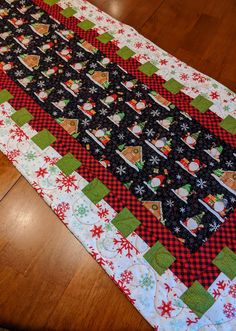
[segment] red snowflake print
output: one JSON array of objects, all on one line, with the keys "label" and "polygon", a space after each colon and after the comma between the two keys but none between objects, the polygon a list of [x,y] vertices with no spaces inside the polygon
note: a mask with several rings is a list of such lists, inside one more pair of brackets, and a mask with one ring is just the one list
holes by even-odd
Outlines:
[{"label": "red snowflake print", "polygon": [[228,303],[224,304],[224,309],[223,311],[226,317],[229,318],[234,318],[236,316],[235,311],[236,313],[236,309],[231,303]]},{"label": "red snowflake print", "polygon": [[64,221],[65,217],[66,210],[67,212],[70,208],[70,207],[69,203],[63,202],[61,203],[57,206],[57,207],[53,209],[57,216],[63,221]]},{"label": "red snowflake print", "polygon": [[160,311],[161,309],[161,316],[165,316],[168,315],[166,316],[171,317],[171,311],[176,310],[172,307],[172,303],[171,301],[165,302],[163,299],[162,301],[162,305],[158,307],[157,307]]},{"label": "red snowflake print", "polygon": [[125,270],[121,275],[121,279],[123,283],[125,283],[130,284],[130,283],[133,279],[133,273],[129,270]]},{"label": "red snowflake print", "polygon": [[36,171],[35,172],[38,178],[40,177],[44,178],[47,173],[48,175],[48,172],[46,168],[43,168],[41,167]]},{"label": "red snowflake print", "polygon": [[194,324],[198,322],[200,320],[198,319],[200,318],[196,317],[193,319],[187,318],[186,322],[187,326],[191,326],[189,325]]},{"label": "red snowflake print", "polygon": [[160,59],[159,62],[161,65],[167,65],[168,61],[165,59]]},{"label": "red snowflake print", "polygon": [[87,8],[87,6],[82,6],[80,7],[81,11],[85,11]]},{"label": "red snowflake print", "polygon": [[10,132],[12,134],[12,138],[17,140],[18,142],[22,142],[24,140],[28,140],[29,138],[24,132],[23,130],[18,127],[15,127],[15,129],[11,129]]},{"label": "red snowflake print", "polygon": [[98,21],[102,21],[103,19],[103,17],[101,16],[97,16],[96,19]]},{"label": "red snowflake print", "polygon": [[221,293],[219,289],[214,289],[212,293],[215,300],[216,299],[220,296],[220,292]]},{"label": "red snowflake print", "polygon": [[131,293],[130,291],[123,282],[124,281],[120,280],[117,281],[114,276],[111,276],[111,278],[114,282],[126,296],[131,303],[134,304],[135,304],[135,302],[136,300],[132,298],[131,297]]},{"label": "red snowflake print", "polygon": [[98,213],[98,215],[102,220],[102,218],[106,218],[109,214],[109,212],[106,208],[102,209],[102,208],[98,211],[97,215]]},{"label": "red snowflake print", "polygon": [[[124,251],[125,253],[126,251],[126,255],[128,258],[132,257],[132,253],[130,252],[134,251],[135,253],[139,253],[137,249],[125,238],[122,235],[119,240],[115,238],[113,239],[113,243],[118,246],[116,249],[118,253],[122,255]],[[116,234],[120,234],[119,232]]]},{"label": "red snowflake print", "polygon": [[218,100],[220,95],[219,95],[217,91],[213,91],[210,93],[210,97],[214,100],[214,99]]},{"label": "red snowflake print", "polygon": [[187,81],[189,79],[189,75],[185,73],[181,73],[180,75],[180,79],[184,81]]},{"label": "red snowflake print", "polygon": [[92,253],[90,253],[93,258],[98,262],[98,264],[102,266],[106,264],[106,260],[97,253],[99,252],[96,252],[90,245],[91,252]]},{"label": "red snowflake print", "polygon": [[229,290],[229,294],[234,298],[236,298],[236,284],[234,284],[230,286]]},{"label": "red snowflake print", "polygon": [[195,72],[192,74],[192,78],[194,81],[198,81],[200,83],[204,83],[206,81],[206,77],[201,74],[197,72]]},{"label": "red snowflake print", "polygon": [[92,232],[92,237],[96,237],[100,238],[101,234],[105,231],[102,229],[102,225],[98,226],[94,225],[93,229],[90,230],[91,234]]},{"label": "red snowflake print", "polygon": [[123,28],[121,29],[120,29],[116,32],[119,34],[124,34],[125,30]]},{"label": "red snowflake print", "polygon": [[135,47],[139,49],[140,48],[144,45],[140,42],[136,42],[134,45]]},{"label": "red snowflake print", "polygon": [[32,184],[32,186],[40,196],[41,197],[43,198],[44,197],[44,193],[42,188],[38,185],[39,184],[34,181]]},{"label": "red snowflake print", "polygon": [[227,284],[223,279],[222,281],[218,281],[216,284],[219,290],[224,290],[226,288]]},{"label": "red snowflake print", "polygon": [[56,178],[56,183],[59,184],[58,187],[59,190],[63,190],[64,189],[66,193],[70,193],[72,188],[74,189],[78,189],[78,187],[75,183],[77,180],[74,175],[67,176],[60,172],[59,177]]},{"label": "red snowflake print", "polygon": [[7,152],[7,158],[8,158],[10,162],[17,162],[16,159],[20,154],[20,151],[15,149],[16,150],[13,150],[9,152]]},{"label": "red snowflake print", "polygon": [[165,288],[169,294],[170,290],[171,292],[171,287],[168,285],[170,284],[164,283]]},{"label": "red snowflake print", "polygon": [[0,120],[0,126],[4,126],[4,121],[2,120]]}]

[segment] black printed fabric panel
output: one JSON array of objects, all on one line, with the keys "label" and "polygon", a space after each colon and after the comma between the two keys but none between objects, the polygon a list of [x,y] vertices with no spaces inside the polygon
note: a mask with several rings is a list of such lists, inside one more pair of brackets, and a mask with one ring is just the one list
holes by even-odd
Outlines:
[{"label": "black printed fabric panel", "polygon": [[30,1],[25,1],[24,5],[0,4],[0,65],[3,70],[49,113],[97,159],[115,175],[156,217],[160,221],[192,252],[196,251],[227,219],[235,206],[235,168],[235,158],[236,152],[233,148],[217,138],[193,119],[127,73],[117,64],[113,63],[98,50],[51,18],[38,7],[32,6]]}]

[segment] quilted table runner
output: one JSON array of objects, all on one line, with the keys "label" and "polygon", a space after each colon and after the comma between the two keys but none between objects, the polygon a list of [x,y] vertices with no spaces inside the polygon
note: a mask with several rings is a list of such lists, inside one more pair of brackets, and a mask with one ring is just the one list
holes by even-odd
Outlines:
[{"label": "quilted table runner", "polygon": [[236,138],[236,94],[212,79],[196,71],[153,44],[130,27],[115,20],[86,1],[30,0],[2,0],[0,4],[0,149],[16,167],[54,211],[66,226],[79,240],[149,323],[158,331],[171,330],[219,330],[232,331],[236,329],[236,242]]}]

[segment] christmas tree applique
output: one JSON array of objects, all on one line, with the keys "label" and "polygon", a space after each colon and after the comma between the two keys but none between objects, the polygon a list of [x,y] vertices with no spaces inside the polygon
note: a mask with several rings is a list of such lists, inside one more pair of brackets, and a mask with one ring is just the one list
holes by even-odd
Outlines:
[{"label": "christmas tree applique", "polygon": [[110,138],[112,130],[107,128],[100,127],[98,128],[91,130],[93,131],[86,130],[86,132],[89,136],[93,138],[93,140],[97,143],[104,149],[107,144],[110,140],[112,138]]},{"label": "christmas tree applique", "polygon": [[31,54],[23,54],[19,56],[18,57],[18,58],[22,64],[26,67],[31,71],[35,70],[33,69],[38,69],[39,65],[40,57],[39,55]]},{"label": "christmas tree applique", "polygon": [[157,220],[161,221],[163,220],[162,203],[161,201],[143,201],[143,203],[144,207],[148,209],[157,219]]},{"label": "christmas tree applique", "polygon": [[191,185],[190,184],[186,184],[176,189],[171,189],[172,192],[180,199],[184,202],[187,203],[188,201],[189,196],[193,193],[191,189]]},{"label": "christmas tree applique", "polygon": [[138,138],[141,136],[146,123],[146,121],[144,122],[138,122],[140,123],[135,122],[134,124],[129,127],[128,128],[128,129],[132,134]]},{"label": "christmas tree applique", "polygon": [[166,137],[161,137],[163,138],[158,137],[157,138],[150,140],[152,141],[146,140],[145,139],[145,143],[149,146],[156,152],[164,158],[167,159],[168,156],[172,149],[171,147],[172,143],[172,139],[171,138],[169,139]]},{"label": "christmas tree applique", "polygon": [[92,117],[96,115],[96,109],[95,111],[96,104],[90,97],[84,104],[80,105],[77,106],[80,111],[90,119],[92,119]]},{"label": "christmas tree applique", "polygon": [[147,103],[146,100],[137,100],[133,99],[129,101],[126,101],[126,103],[128,106],[139,114],[141,114],[143,110],[147,107]]},{"label": "christmas tree applique", "polygon": [[229,203],[227,199],[224,196],[224,194],[208,194],[205,198],[201,199],[198,199],[201,204],[214,215],[223,223],[228,212],[233,207],[228,208]]},{"label": "christmas tree applique", "polygon": [[211,175],[224,187],[233,194],[236,195],[236,171],[229,171],[221,169],[217,169],[216,171],[215,169]]},{"label": "christmas tree applique", "polygon": [[39,23],[33,23],[35,24],[31,24],[30,27],[35,33],[41,37],[42,37],[46,35],[48,35],[50,26],[49,24]]},{"label": "christmas tree applique", "polygon": [[142,147],[140,146],[127,146],[124,144],[117,147],[120,149],[116,150],[116,152],[121,158],[125,160],[127,164],[128,164],[137,171],[141,170],[143,168],[144,164],[142,157]]},{"label": "christmas tree applique", "polygon": [[184,219],[186,220],[180,221],[180,223],[183,227],[189,231],[189,233],[195,237],[196,237],[198,232],[202,229],[204,228],[203,219],[205,212],[201,212],[201,213],[191,217]]},{"label": "christmas tree applique", "polygon": [[109,72],[107,71],[100,71],[90,70],[88,74],[86,74],[87,77],[95,83],[95,84],[104,89],[108,88],[110,84],[109,79]]},{"label": "christmas tree applique", "polygon": [[169,106],[171,105],[171,102],[170,102],[155,91],[151,91],[149,94],[149,95],[155,102],[163,107],[169,111],[170,110]]},{"label": "christmas tree applique", "polygon": [[189,148],[194,149],[195,149],[196,144],[200,133],[200,131],[192,133],[189,132],[183,137],[181,139]]},{"label": "christmas tree applique", "polygon": [[223,147],[221,146],[214,146],[216,145],[212,146],[213,147],[207,150],[204,149],[204,150],[209,156],[215,160],[215,161],[220,162],[220,158],[221,154],[223,151]]}]

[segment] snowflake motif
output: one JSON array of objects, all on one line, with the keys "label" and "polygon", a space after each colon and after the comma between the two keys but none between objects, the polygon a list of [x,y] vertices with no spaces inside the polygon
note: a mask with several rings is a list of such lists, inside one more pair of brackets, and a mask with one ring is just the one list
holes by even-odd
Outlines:
[{"label": "snowflake motif", "polygon": [[208,132],[205,136],[206,139],[211,140],[212,139],[212,135],[209,133]]},{"label": "snowflake motif", "polygon": [[85,119],[81,121],[81,124],[85,127],[89,125],[90,121],[87,119]]},{"label": "snowflake motif", "polygon": [[66,72],[65,75],[67,77],[71,77],[71,73],[70,72]]},{"label": "snowflake motif", "polygon": [[7,150],[7,158],[8,158],[10,162],[17,162],[16,159],[19,155],[20,157],[20,151],[18,150],[13,150],[9,152]]},{"label": "snowflake motif", "polygon": [[218,224],[214,221],[214,222],[209,225],[209,230],[210,232],[214,232],[218,230],[217,229],[221,226]]},{"label": "snowflake motif", "polygon": [[118,138],[121,140],[125,139],[124,138],[124,134],[123,133],[119,133],[121,134],[118,134]]},{"label": "snowflake motif", "polygon": [[60,220],[64,221],[65,217],[65,213],[70,209],[70,207],[69,203],[63,202],[61,203],[56,207],[53,210],[60,219]]},{"label": "snowflake motif", "polygon": [[177,180],[181,180],[182,178],[183,177],[179,174],[177,174],[176,177]]},{"label": "snowflake motif", "polygon": [[147,273],[143,274],[145,275],[141,275],[141,279],[139,281],[139,285],[147,291],[153,288],[154,286],[154,282],[151,275]]},{"label": "snowflake motif", "polygon": [[160,159],[156,156],[154,156],[152,155],[149,160],[150,161],[152,165],[157,165],[159,163]]},{"label": "snowflake motif", "polygon": [[116,168],[116,174],[117,172],[120,176],[126,173],[126,167],[121,165]]},{"label": "snowflake motif", "polygon": [[233,204],[236,200],[234,197],[230,197],[230,200]]},{"label": "snowflake motif", "polygon": [[38,185],[39,184],[34,181],[32,184],[32,186],[40,196],[41,197],[43,198],[44,197],[44,193],[42,188]]},{"label": "snowflake motif", "polygon": [[102,257],[100,256],[98,252],[97,252],[91,247],[90,246],[91,252],[92,253],[90,253],[92,257],[96,260],[99,265],[104,266],[106,264],[106,260]]},{"label": "snowflake motif", "polygon": [[97,148],[93,151],[97,154],[101,151],[99,150],[101,149]]},{"label": "snowflake motif", "polygon": [[37,86],[41,88],[45,86],[45,83],[43,81],[39,81],[37,84]]},{"label": "snowflake motif", "polygon": [[46,174],[47,176],[48,173],[47,168],[44,168],[40,167],[39,169],[35,171],[36,174],[38,178],[40,177],[44,178]]},{"label": "snowflake motif", "polygon": [[53,111],[52,115],[53,113],[53,116],[57,116],[58,114],[58,112],[57,111]]},{"label": "snowflake motif", "polygon": [[230,286],[229,291],[229,295],[230,295],[234,298],[236,298],[236,284],[234,284]]},{"label": "snowflake motif", "polygon": [[177,234],[178,233],[180,232],[180,228],[179,227],[175,227],[174,230]]},{"label": "snowflake motif", "polygon": [[123,283],[130,284],[130,283],[133,279],[133,275],[132,271],[128,270],[126,270],[122,273],[121,274],[121,280]]},{"label": "snowflake motif", "polygon": [[31,151],[29,153],[28,151],[25,155],[25,160],[30,161],[34,161],[36,158],[36,153]]},{"label": "snowflake motif", "polygon": [[143,194],[145,191],[144,187],[139,185],[138,184],[135,188],[135,190],[136,194],[143,195]]},{"label": "snowflake motif", "polygon": [[80,58],[84,56],[84,53],[80,51],[75,54]]},{"label": "snowflake motif", "polygon": [[22,49],[21,51],[21,48],[17,48],[14,52],[17,54],[21,53]]},{"label": "snowflake motif", "polygon": [[22,33],[24,30],[22,28],[18,28],[17,30],[16,28],[17,33]]},{"label": "snowflake motif", "polygon": [[97,66],[97,64],[95,63],[91,63],[90,66],[90,68],[95,69]]},{"label": "snowflake motif", "polygon": [[52,57],[50,56],[46,56],[48,57],[44,57],[46,58],[44,59],[47,63],[52,61]]},{"label": "snowflake motif", "polygon": [[200,189],[204,189],[206,186],[206,181],[205,181],[200,178],[200,180],[199,178],[196,182],[196,186],[200,188]]},{"label": "snowflake motif", "polygon": [[92,87],[88,89],[90,91],[88,92],[92,94],[97,93],[98,89],[97,88],[93,86],[94,87]]},{"label": "snowflake motif", "polygon": [[152,128],[150,129],[146,129],[146,131],[145,132],[148,137],[152,137],[155,133],[155,132]]},{"label": "snowflake motif", "polygon": [[180,127],[183,131],[187,131],[189,129],[189,125],[186,123],[182,123],[181,122]]},{"label": "snowflake motif", "polygon": [[139,99],[142,95],[142,93],[138,91],[137,93],[136,91],[136,95]]},{"label": "snowflake motif", "polygon": [[174,206],[174,201],[170,199],[171,200],[167,200],[166,205],[171,208]]},{"label": "snowflake motif", "polygon": [[152,116],[155,117],[160,115],[160,111],[158,110],[152,110],[151,113]]},{"label": "snowflake motif", "polygon": [[231,303],[226,303],[225,305],[224,303],[224,308],[223,312],[228,319],[230,318],[234,318],[236,314],[235,315],[236,309]]},{"label": "snowflake motif", "polygon": [[105,232],[104,231],[102,228],[102,225],[98,226],[94,225],[93,229],[90,230],[91,234],[92,232],[92,237],[96,237],[100,238],[101,234]]},{"label": "snowflake motif", "polygon": [[181,213],[184,213],[186,209],[183,207],[181,207],[180,210]]},{"label": "snowflake motif", "polygon": [[10,132],[12,135],[12,139],[16,139],[18,142],[22,142],[24,140],[28,140],[29,138],[24,132],[23,130],[18,127],[14,128],[16,129],[11,129]]},{"label": "snowflake motif", "polygon": [[103,108],[99,110],[99,112],[100,114],[105,116],[107,114],[107,110]]},{"label": "snowflake motif", "polygon": [[81,204],[77,206],[76,207],[74,211],[75,215],[82,218],[82,217],[86,217],[89,213],[89,210],[87,206],[83,204]]},{"label": "snowflake motif", "polygon": [[118,75],[118,71],[116,69],[114,72],[113,70],[113,75],[116,75],[114,76]]},{"label": "snowflake motif", "polygon": [[88,143],[89,142],[89,138],[85,137],[83,137],[82,140],[84,143]]},{"label": "snowflake motif", "polygon": [[119,280],[117,281],[114,276],[111,276],[111,278],[113,281],[120,289],[126,296],[129,301],[133,304],[135,304],[136,299],[132,299],[131,296],[131,292],[127,287],[122,281],[123,280]]},{"label": "snowflake motif", "polygon": [[[116,248],[117,254],[118,252],[121,256],[124,252],[125,253],[127,254],[125,256],[129,258],[132,257],[132,252],[134,251],[135,254],[139,253],[138,251],[125,237],[121,236],[120,237],[120,239],[114,238],[113,241],[114,245],[118,246]],[[119,235],[120,235],[119,232],[116,233]]]},{"label": "snowflake motif", "polygon": [[64,90],[62,89],[60,89],[57,91],[59,95],[63,94],[64,92]]},{"label": "snowflake motif", "polygon": [[74,116],[75,114],[76,113],[72,110],[71,109],[68,113],[69,116]]},{"label": "snowflake motif", "polygon": [[179,146],[176,148],[176,151],[179,153],[183,153],[184,151],[183,147]]},{"label": "snowflake motif", "polygon": [[56,178],[56,182],[58,185],[58,189],[62,191],[63,190],[65,190],[66,193],[70,193],[72,188],[74,189],[78,189],[78,187],[75,183],[77,180],[75,176],[75,175],[66,176],[62,173],[60,173],[58,178]]},{"label": "snowflake motif", "polygon": [[171,311],[173,311],[176,309],[172,307],[172,303],[171,301],[165,302],[163,299],[162,301],[162,305],[156,308],[160,310],[161,310],[161,316],[166,316],[170,318],[171,316]]},{"label": "snowflake motif", "polygon": [[227,160],[226,163],[227,167],[231,168],[233,166],[233,162],[231,160]]},{"label": "snowflake motif", "polygon": [[16,70],[15,72],[15,76],[18,77],[22,76],[23,75],[23,71],[21,70]]}]

